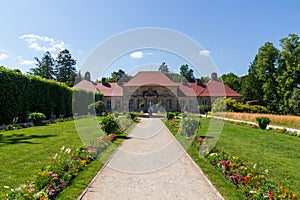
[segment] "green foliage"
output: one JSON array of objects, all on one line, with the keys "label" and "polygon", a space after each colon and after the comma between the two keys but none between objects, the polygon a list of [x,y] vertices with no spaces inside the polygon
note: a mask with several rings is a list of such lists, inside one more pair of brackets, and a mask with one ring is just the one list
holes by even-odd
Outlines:
[{"label": "green foliage", "polygon": [[195,78],[193,72],[193,71],[191,68],[190,70],[187,64],[183,65],[181,65],[180,70],[180,75],[185,78],[188,82],[195,82]]},{"label": "green foliage", "polygon": [[294,89],[295,88],[299,87],[300,79],[300,40],[298,35],[294,34],[289,34],[288,37],[282,38],[280,41],[281,50],[277,50],[271,42],[266,42],[263,46],[259,48],[258,52],[249,68],[248,74],[245,78],[245,80],[242,85],[242,93],[244,102],[250,100],[259,100],[259,104],[266,107],[271,113],[294,114],[294,107],[289,103]]},{"label": "green foliage", "polygon": [[94,114],[95,111],[95,114],[100,114],[105,111],[105,106],[103,102],[104,101],[99,101],[101,100],[97,101],[94,103],[88,105],[88,109],[91,114]]},{"label": "green foliage", "polygon": [[223,83],[229,87],[237,92],[241,92],[242,81],[241,78],[239,78],[236,74],[232,73],[227,73],[229,74],[223,74],[220,78]]},{"label": "green foliage", "polygon": [[[94,114],[94,112],[93,105],[96,110],[96,113],[102,109],[103,109],[102,101],[103,99],[103,94],[99,93],[96,92],[96,93],[90,91],[78,89],[74,89],[73,92],[73,100],[72,98],[73,112],[77,115],[87,115],[88,113],[93,114]],[[95,102],[96,100],[96,104]]]},{"label": "green foliage", "polygon": [[100,122],[100,126],[105,133],[110,134],[117,133],[119,132],[119,128],[117,122],[114,117],[114,116],[110,114],[111,115],[108,115],[102,118],[102,120]]},{"label": "green foliage", "polygon": [[63,49],[65,50],[60,51],[56,60],[56,80],[64,83],[71,87],[74,85],[75,79],[77,75],[75,66],[76,64],[76,60],[72,58],[71,54],[68,49]]},{"label": "green foliage", "polygon": [[166,113],[166,117],[169,121],[170,120],[174,119],[175,115],[173,112],[168,112]]},{"label": "green foliage", "polygon": [[136,112],[130,112],[130,117],[132,121],[136,122],[138,120],[137,115],[138,117],[138,113]]},{"label": "green foliage", "polygon": [[225,112],[226,110],[226,97],[222,97],[217,99],[213,102],[212,108],[212,112]]},{"label": "green foliage", "polygon": [[218,99],[213,103],[212,110],[214,112],[226,112],[224,111],[233,112],[237,112],[256,113],[269,113],[268,109],[266,107],[257,105],[251,106],[245,105],[239,102],[237,103],[235,99],[223,97]]},{"label": "green foliage", "polygon": [[257,116],[256,121],[261,129],[264,129],[262,130],[266,129],[267,125],[271,122],[270,118],[266,117],[261,116],[263,117],[258,117]]},{"label": "green foliage", "polygon": [[291,98],[289,100],[289,106],[291,107],[293,114],[300,115],[300,89],[296,88],[295,87],[292,93]]},{"label": "green foliage", "polygon": [[211,111],[212,107],[211,109],[211,106],[205,105],[199,105],[198,108],[200,113],[203,114],[207,113],[207,112]]},{"label": "green foliage", "polygon": [[160,66],[158,70],[159,71],[167,75],[170,73],[168,67],[168,66],[164,61]]},{"label": "green foliage", "polygon": [[30,113],[29,116],[29,120],[30,120],[34,123],[32,124],[38,125],[42,125],[43,120],[47,119],[46,118],[46,116],[42,113],[36,112],[32,112],[34,113]]},{"label": "green foliage", "polygon": [[36,68],[32,68],[31,70],[31,74],[35,76],[39,76],[43,78],[54,80],[55,78],[55,74],[54,69],[55,61],[52,57],[50,53],[50,52],[47,51],[43,56],[41,60],[39,60],[36,56],[35,59],[37,63],[36,66],[37,66]]},{"label": "green foliage", "polygon": [[5,67],[0,67],[0,88],[2,88],[0,95],[0,124],[7,124],[11,122],[13,118],[18,117],[19,121],[24,122],[27,120],[28,112],[40,112],[45,114],[48,119],[52,115],[62,115],[67,117],[72,115],[72,90],[64,84],[56,82],[39,77],[34,76],[24,75],[13,70],[6,69]]},{"label": "green foliage", "polygon": [[184,117],[186,118],[182,118],[182,120],[180,124],[180,132],[181,134],[187,136],[185,137],[189,137],[193,135],[194,135],[194,134],[198,128],[200,124],[199,119],[195,117]]}]

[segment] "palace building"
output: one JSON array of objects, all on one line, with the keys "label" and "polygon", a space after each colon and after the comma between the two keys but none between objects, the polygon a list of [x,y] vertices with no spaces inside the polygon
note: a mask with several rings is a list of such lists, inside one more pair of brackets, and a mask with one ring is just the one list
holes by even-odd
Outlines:
[{"label": "palace building", "polygon": [[102,83],[95,83],[91,81],[89,72],[86,73],[85,78],[74,86],[75,88],[87,90],[95,92],[99,92],[104,94],[104,100],[105,110],[109,112],[112,111],[142,111],[147,112],[168,111],[183,111],[184,109],[190,112],[196,112],[198,108],[198,105],[211,105],[218,97],[230,97],[241,102],[242,96],[218,80],[216,73],[212,73],[211,80],[207,83],[202,83],[199,79],[194,83],[189,83],[184,79],[180,82],[173,82],[168,76],[161,72],[157,71],[141,71],[127,82],[110,83],[102,79]]}]

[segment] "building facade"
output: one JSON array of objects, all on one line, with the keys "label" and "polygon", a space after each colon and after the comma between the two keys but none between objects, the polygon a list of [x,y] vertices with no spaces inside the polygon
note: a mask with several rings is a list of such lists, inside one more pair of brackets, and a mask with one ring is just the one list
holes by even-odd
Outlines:
[{"label": "building facade", "polygon": [[[122,111],[142,111],[147,112],[168,111],[177,111],[181,112],[183,111],[196,112],[198,109],[198,105],[206,105],[210,106],[218,97],[230,97],[238,101],[241,101],[242,97],[241,95],[219,81],[216,73],[212,73],[212,79],[207,83],[202,83],[198,80],[194,83],[189,83],[185,81],[178,82],[174,82],[167,76],[161,72],[157,71],[141,71],[127,82],[109,83],[104,80],[103,78],[102,83],[94,83],[87,78],[75,85],[74,88],[84,89],[95,92],[100,92],[104,94],[104,103],[106,112],[115,111],[119,112]],[[84,77],[90,77],[89,74]]]}]

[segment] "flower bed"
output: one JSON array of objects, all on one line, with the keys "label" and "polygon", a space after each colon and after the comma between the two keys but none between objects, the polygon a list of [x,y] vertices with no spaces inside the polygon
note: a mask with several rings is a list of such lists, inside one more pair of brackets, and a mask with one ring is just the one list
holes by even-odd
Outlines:
[{"label": "flower bed", "polygon": [[72,150],[69,148],[62,147],[58,153],[56,153],[51,162],[51,163],[43,166],[38,170],[36,172],[35,176],[31,180],[26,183],[21,184],[20,186],[14,189],[4,186],[10,191],[3,197],[1,199],[9,200],[16,199],[35,199],[41,200],[54,199],[57,194],[64,189],[77,174],[89,163],[96,158],[97,152],[97,148],[89,147],[88,148],[82,147]]},{"label": "flower bed", "polygon": [[285,185],[283,181],[281,184],[276,184],[267,179],[269,173],[268,169],[260,170],[256,163],[252,166],[248,166],[238,157],[232,156],[226,153],[219,148],[214,148],[212,152],[207,155],[207,160],[231,182],[235,185],[238,190],[239,190],[245,195],[246,199],[256,200],[265,199],[275,200],[278,199],[296,199],[297,195],[295,193],[291,192],[287,185]]}]

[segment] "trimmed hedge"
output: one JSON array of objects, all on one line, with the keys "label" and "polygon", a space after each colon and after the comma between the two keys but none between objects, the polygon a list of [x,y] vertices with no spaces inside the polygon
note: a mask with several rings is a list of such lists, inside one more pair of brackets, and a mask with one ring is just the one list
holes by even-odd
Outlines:
[{"label": "trimmed hedge", "polygon": [[[47,118],[51,118],[52,115],[68,117],[72,116],[72,99],[73,89],[62,83],[46,79],[39,77],[21,74],[20,72],[8,69],[0,65],[0,124],[10,124],[14,118],[18,117],[19,121],[23,122],[27,121],[29,112],[39,112],[45,114]],[[103,95],[99,93],[95,94],[87,91],[82,91],[81,94],[85,94],[85,96],[89,96],[93,95],[92,102],[89,101],[86,107],[97,99],[103,99]],[[76,103],[76,99],[73,99],[73,103]]]}]

